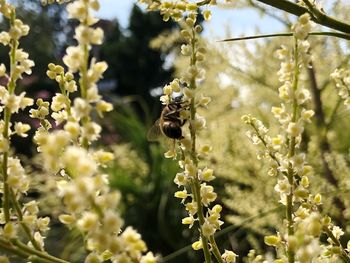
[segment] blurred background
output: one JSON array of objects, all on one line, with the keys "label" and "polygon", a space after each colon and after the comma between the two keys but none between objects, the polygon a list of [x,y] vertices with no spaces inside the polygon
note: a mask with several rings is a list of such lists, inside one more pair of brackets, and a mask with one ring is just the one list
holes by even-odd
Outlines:
[{"label": "blurred background", "polygon": [[[146,13],[143,7],[130,0],[101,0],[101,10],[96,14],[101,20],[96,24],[106,32],[104,45],[93,48],[92,53],[98,60],[105,60],[109,66],[104,78],[99,84],[100,93],[115,105],[115,110],[101,120],[104,129],[102,138],[98,147],[107,148],[115,154],[115,160],[106,170],[110,176],[111,186],[122,192],[122,205],[120,209],[126,225],[131,225],[141,233],[150,250],[163,256],[163,262],[203,262],[201,253],[192,251],[190,246],[195,240],[197,229],[189,229],[180,222],[186,215],[183,205],[172,196],[177,189],[173,181],[178,168],[176,161],[164,159],[163,154],[169,142],[151,143],[147,141],[147,131],[158,117],[161,109],[159,99],[163,86],[186,70],[187,61],[179,55],[179,48],[182,43],[177,25],[170,21],[164,23],[158,13]],[[273,38],[242,42],[222,43],[218,41],[226,38],[265,33],[288,32],[295,18],[251,0],[243,0],[213,8],[211,22],[202,22],[205,28],[201,40],[208,50],[208,59],[205,65],[207,77],[200,87],[203,93],[212,97],[213,101],[209,109],[203,113],[207,119],[207,128],[200,137],[200,141],[213,145],[213,154],[202,165],[214,168],[217,178],[213,183],[219,197],[217,201],[224,207],[223,214],[224,224],[218,238],[221,248],[233,249],[239,256],[239,262],[246,262],[248,253],[274,254],[263,243],[263,235],[274,234],[281,225],[284,212],[277,202],[278,198],[273,189],[277,179],[266,175],[270,164],[256,159],[256,150],[245,136],[246,128],[240,120],[243,114],[251,113],[264,121],[273,133],[277,132],[278,123],[271,117],[270,107],[279,103],[277,91],[279,62],[275,56],[275,51],[283,44],[288,46],[292,42],[290,38]],[[335,222],[346,229],[350,218],[349,179],[350,173],[348,152],[350,144],[348,132],[350,128],[349,111],[343,106],[336,93],[335,85],[327,77],[336,67],[349,65],[349,44],[334,38],[314,37],[311,40],[313,48],[314,68],[303,76],[303,84],[308,86],[313,96],[313,107],[316,113],[315,120],[305,132],[302,148],[308,155],[308,162],[314,166],[315,172],[312,181],[313,192],[321,192],[324,197],[324,210],[334,217]],[[58,91],[58,87],[45,74],[49,62],[60,63],[66,47],[75,43],[72,37],[75,23],[68,20],[63,6],[54,5],[42,7],[38,0],[16,0],[19,15],[31,28],[31,32],[21,43],[22,48],[29,52],[36,65],[32,75],[21,80],[20,87],[35,98],[41,97],[48,100]],[[20,154],[27,167],[35,172],[36,187],[27,198],[39,198],[45,213],[53,218],[60,212],[60,204],[53,192],[55,179],[45,175],[31,159],[35,152],[31,137],[15,140],[15,151]],[[80,262],[84,252],[81,245],[83,241],[79,232],[69,232],[55,220],[46,244],[51,253],[74,262]],[[350,20],[349,5],[345,1],[324,1],[326,11],[342,19]],[[0,49],[0,60],[8,62],[8,50]],[[17,119],[37,125],[23,115],[16,115]],[[6,24],[0,22],[0,28],[7,28]],[[318,83],[310,83],[314,75]]]}]

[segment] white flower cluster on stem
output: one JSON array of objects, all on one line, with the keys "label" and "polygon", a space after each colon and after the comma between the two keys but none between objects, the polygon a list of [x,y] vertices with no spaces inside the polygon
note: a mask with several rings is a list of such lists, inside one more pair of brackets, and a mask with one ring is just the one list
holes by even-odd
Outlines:
[{"label": "white flower cluster on stem", "polygon": [[[106,62],[99,62],[94,58],[90,58],[90,51],[93,45],[100,45],[103,40],[103,30],[95,25],[99,21],[94,17],[93,12],[99,10],[99,2],[95,0],[77,0],[67,5],[68,17],[79,21],[74,37],[77,41],[77,45],[68,47],[63,58],[67,71],[60,65],[48,64],[47,76],[58,83],[60,91],[53,98],[51,104],[40,99],[36,102],[37,108],[31,110],[31,116],[40,120],[41,127],[37,131],[34,138],[41,156],[45,170],[52,174],[58,174],[62,175],[57,184],[57,193],[62,199],[65,211],[59,216],[59,220],[70,228],[75,227],[84,235],[86,249],[89,253],[84,262],[103,262],[107,260],[114,262],[155,262],[156,259],[151,252],[145,255],[147,248],[139,233],[131,227],[123,227],[124,223],[118,212],[120,193],[110,189],[107,175],[100,171],[103,166],[113,159],[113,154],[102,150],[95,150],[91,144],[100,138],[101,126],[91,118],[92,113],[96,112],[100,117],[113,109],[112,104],[103,100],[98,92],[97,83],[102,77],[107,68]],[[62,129],[51,130],[51,125],[47,118],[50,114],[55,121],[56,125],[62,125]],[[80,96],[73,94],[80,90]],[[75,75],[78,75],[78,81],[75,81]]]},{"label": "white flower cluster on stem", "polygon": [[330,76],[335,82],[338,92],[339,97],[344,101],[344,105],[348,107],[349,109],[350,105],[350,69],[340,68],[334,71]]},{"label": "white flower cluster on stem", "polygon": [[[235,263],[237,255],[233,252],[226,249],[222,255],[217,245],[214,236],[223,223],[220,218],[220,213],[222,209],[221,205],[217,204],[212,206],[217,197],[213,187],[208,183],[215,178],[213,169],[205,166],[199,161],[206,157],[211,149],[208,145],[199,146],[198,139],[199,132],[206,128],[206,119],[197,112],[198,108],[206,108],[211,99],[200,93],[200,83],[205,79],[205,71],[203,67],[206,50],[200,42],[199,34],[202,30],[201,26],[197,24],[197,18],[200,6],[193,2],[185,1],[142,1],[141,2],[148,4],[148,9],[154,11],[159,10],[165,21],[171,18],[179,23],[182,28],[181,35],[185,43],[181,47],[181,54],[188,58],[189,64],[187,70],[180,79],[175,79],[163,88],[164,95],[159,99],[166,108],[175,103],[180,103],[182,107],[178,114],[181,123],[188,123],[188,130],[183,127],[182,132],[183,137],[178,140],[178,147],[175,147],[175,140],[172,148],[165,153],[165,157],[175,159],[179,156],[179,164],[181,171],[176,174],[174,181],[181,190],[175,193],[175,197],[179,198],[184,205],[187,212],[188,216],[182,219],[182,223],[191,227],[198,225],[200,236],[199,240],[192,244],[192,248],[196,250],[203,249],[204,256],[207,263],[211,262],[211,257],[214,256],[217,262],[228,263]],[[205,10],[202,12],[205,19],[210,19],[210,10]],[[182,94],[179,98],[176,94]]]},{"label": "white flower cluster on stem", "polygon": [[[10,153],[11,140],[14,135],[25,137],[30,129],[30,125],[19,122],[11,122],[12,115],[24,109],[33,104],[33,100],[25,96],[25,92],[18,94],[16,93],[17,81],[23,77],[23,74],[31,74],[31,69],[34,65],[33,61],[29,59],[29,55],[24,50],[20,48],[20,39],[29,33],[29,26],[24,24],[21,20],[16,17],[16,12],[15,7],[4,0],[0,0],[0,11],[4,19],[8,19],[10,27],[8,31],[2,31],[0,34],[0,43],[5,46],[9,46],[10,64],[8,70],[4,64],[0,64],[0,77],[6,80],[5,86],[0,86],[0,111],[2,115],[0,122],[0,145],[1,175],[0,192],[2,196],[2,207],[0,211],[0,250],[10,254],[14,254],[29,261],[34,256],[39,259],[46,261],[62,263],[66,261],[53,257],[44,251],[44,239],[49,229],[50,217],[40,217],[38,203],[34,201],[23,202],[22,196],[26,194],[30,187],[31,181],[19,159]],[[9,262],[9,259],[5,256],[0,256],[0,262]]]},{"label": "white flower cluster on stem", "polygon": [[[275,263],[313,262],[315,260],[327,260],[336,255],[348,262],[350,258],[348,252],[342,248],[339,239],[341,232],[337,235],[331,234],[339,227],[332,225],[329,217],[320,215],[321,194],[312,195],[309,190],[310,177],[313,173],[312,167],[307,164],[305,154],[301,152],[300,147],[305,124],[310,122],[314,112],[307,106],[311,98],[310,93],[299,79],[303,68],[309,65],[310,58],[309,49],[309,44],[306,38],[311,28],[309,14],[303,14],[292,28],[294,35],[294,48],[292,52],[284,45],[277,53],[278,57],[282,60],[280,69],[278,73],[279,79],[282,84],[278,90],[282,104],[277,107],[272,107],[272,112],[280,125],[280,133],[274,137],[269,137],[267,129],[262,122],[248,115],[242,117],[243,121],[253,128],[247,133],[254,144],[263,144],[263,150],[258,152],[258,158],[265,158],[272,163],[269,175],[278,176],[275,190],[280,196],[279,202],[286,206],[286,232],[275,235],[265,237],[265,244],[276,247],[278,258]],[[319,239],[322,232],[328,235],[328,246],[322,245]]]}]

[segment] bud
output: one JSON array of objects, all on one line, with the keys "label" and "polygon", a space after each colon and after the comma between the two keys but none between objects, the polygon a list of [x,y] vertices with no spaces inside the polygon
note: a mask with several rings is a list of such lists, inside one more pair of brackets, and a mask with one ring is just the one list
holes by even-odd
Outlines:
[{"label": "bud", "polygon": [[264,239],[265,244],[269,245],[270,246],[275,246],[279,245],[281,240],[279,236],[272,235],[270,236],[265,236]]}]

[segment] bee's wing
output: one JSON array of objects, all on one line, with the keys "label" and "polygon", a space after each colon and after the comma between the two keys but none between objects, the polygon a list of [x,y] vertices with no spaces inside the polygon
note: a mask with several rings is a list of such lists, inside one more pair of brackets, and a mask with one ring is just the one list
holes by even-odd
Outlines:
[{"label": "bee's wing", "polygon": [[152,142],[157,141],[161,138],[162,133],[160,127],[160,123],[159,119],[158,119],[149,130],[147,134],[147,137],[148,141]]}]

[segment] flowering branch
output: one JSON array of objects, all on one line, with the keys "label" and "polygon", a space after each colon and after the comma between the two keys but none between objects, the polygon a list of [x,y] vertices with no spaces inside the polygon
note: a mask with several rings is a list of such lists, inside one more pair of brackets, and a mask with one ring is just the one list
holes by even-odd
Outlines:
[{"label": "flowering branch", "polygon": [[[185,42],[181,47],[181,51],[182,55],[189,57],[189,64],[188,69],[183,75],[181,79],[175,79],[168,85],[163,88],[164,95],[160,99],[166,110],[177,105],[183,105],[181,109],[177,109],[173,114],[171,119],[170,113],[164,117],[167,123],[172,121],[179,124],[180,128],[188,121],[188,130],[182,129],[179,136],[173,136],[174,142],[174,147],[164,154],[166,158],[176,158],[179,151],[181,155],[180,166],[182,171],[176,175],[174,182],[183,189],[175,193],[175,197],[182,199],[189,216],[182,220],[182,224],[188,224],[190,228],[198,221],[200,239],[192,244],[192,248],[196,250],[203,249],[205,261],[207,263],[211,262],[211,255],[215,257],[216,261],[220,263],[228,263],[235,262],[237,256],[234,252],[226,250],[222,255],[217,245],[214,235],[223,223],[220,219],[220,213],[223,208],[219,205],[215,205],[210,209],[210,205],[217,197],[213,187],[208,183],[216,177],[213,174],[213,170],[207,167],[202,168],[198,157],[205,157],[210,149],[210,146],[198,146],[198,136],[200,131],[205,128],[206,122],[204,118],[197,113],[199,108],[206,108],[211,99],[199,93],[200,83],[204,78],[205,71],[202,67],[205,57],[206,50],[200,43],[198,34],[202,31],[202,27],[196,23],[199,10],[199,6],[207,4],[213,3],[216,1],[203,1],[195,3],[190,3],[182,0],[174,2],[151,0],[140,0],[140,2],[148,4],[148,10],[159,11],[166,22],[171,18],[176,21],[182,26],[181,35]],[[208,20],[211,16],[211,12],[207,9],[202,12],[204,19]],[[174,92],[179,92],[183,95],[175,99]],[[179,147],[175,150],[175,140],[179,139]],[[172,136],[163,131],[164,134],[171,138]],[[162,123],[159,128],[163,130]],[[186,204],[187,199],[191,199]]]}]

